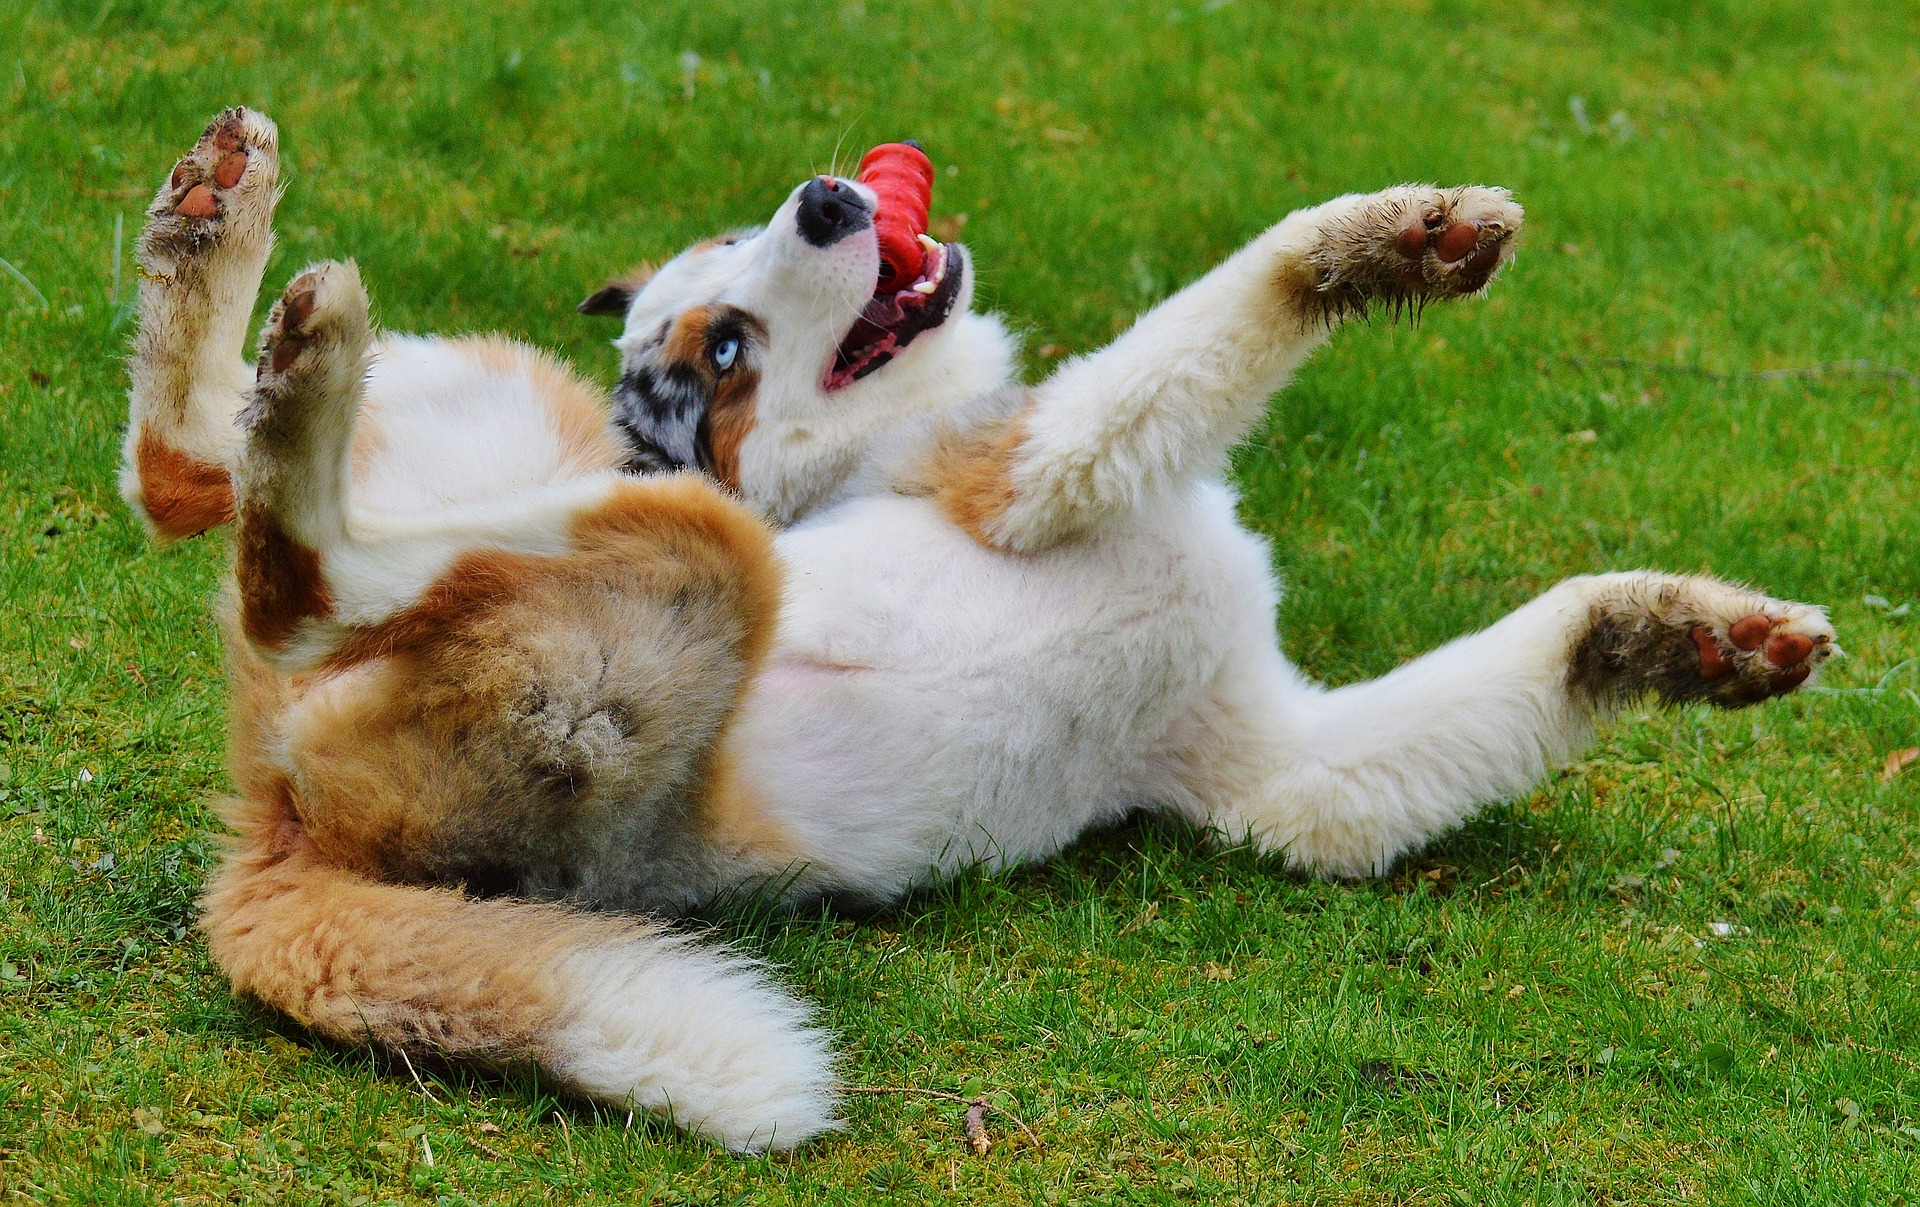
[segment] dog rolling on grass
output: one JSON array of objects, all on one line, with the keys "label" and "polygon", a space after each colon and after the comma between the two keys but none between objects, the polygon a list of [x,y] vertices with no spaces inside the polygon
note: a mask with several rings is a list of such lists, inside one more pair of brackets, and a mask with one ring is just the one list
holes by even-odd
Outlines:
[{"label": "dog rolling on grass", "polygon": [[[556,362],[509,341],[374,335],[355,268],[322,263],[299,274],[272,311],[249,370],[244,330],[266,258],[278,171],[275,127],[258,113],[223,113],[158,193],[145,234],[124,493],[162,540],[233,526],[233,575],[222,606],[233,672],[231,848],[206,893],[206,933],[233,985],[330,1038],[489,1062],[533,1060],[581,1095],[656,1111],[735,1150],[787,1149],[837,1124],[829,1041],[754,963],[664,929],[661,922],[734,890],[877,906],[964,866],[1030,863],[1137,807],[1169,809],[1322,875],[1370,876],[1491,800],[1523,792],[1622,703],[1644,697],[1739,706],[1800,688],[1834,649],[1823,612],[1707,578],[1631,572],[1570,579],[1501,621],[1370,682],[1329,690],[1305,680],[1277,649],[1269,550],[1238,525],[1221,466],[1268,399],[1342,318],[1479,293],[1505,261],[1523,215],[1501,189],[1405,186],[1295,212],[1100,350],[1027,387],[1016,381],[1014,341],[994,317],[971,312],[972,265],[964,248],[927,239],[925,197],[825,176],[801,184],[762,227],[695,246],[657,271],[610,284],[581,309],[623,317],[622,375],[611,404]],[[893,234],[920,232],[919,266],[881,259],[877,209]]]}]

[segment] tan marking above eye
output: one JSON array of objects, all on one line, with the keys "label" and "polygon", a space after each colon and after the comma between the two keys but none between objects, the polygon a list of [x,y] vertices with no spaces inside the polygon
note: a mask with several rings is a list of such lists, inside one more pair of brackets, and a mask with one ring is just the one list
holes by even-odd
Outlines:
[{"label": "tan marking above eye", "polygon": [[709,370],[706,357],[708,336],[713,319],[713,307],[697,306],[688,309],[674,319],[662,343],[661,356],[665,361],[696,368],[704,374]]}]

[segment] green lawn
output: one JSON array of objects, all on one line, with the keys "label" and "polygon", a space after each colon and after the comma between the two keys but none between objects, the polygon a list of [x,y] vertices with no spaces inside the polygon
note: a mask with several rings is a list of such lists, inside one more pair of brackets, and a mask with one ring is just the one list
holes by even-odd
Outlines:
[{"label": "green lawn", "polygon": [[[1920,371],[1919,11],[1907,3],[1415,1],[883,4],[550,3],[362,5],[17,0],[0,14],[0,1107],[0,1202],[695,1202],[1904,1203],[1920,1184],[1920,765],[1884,783],[1886,755],[1920,741],[1920,385],[1912,374],[1761,372],[1853,360]],[[1269,534],[1287,581],[1285,648],[1327,681],[1363,678],[1500,615],[1563,575],[1605,568],[1708,569],[1831,608],[1847,652],[1819,691],[1753,711],[1638,713],[1610,728],[1588,758],[1370,884],[1316,883],[1182,829],[1146,822],[1088,842],[1053,867],[967,879],[878,920],[722,921],[825,1009],[853,1083],[991,1092],[1044,1139],[1035,1151],[1000,1120],[986,1158],[966,1150],[952,1103],[858,1097],[846,1132],[786,1159],[736,1160],[653,1125],[563,1102],[524,1075],[503,1081],[332,1049],[231,998],[191,926],[222,778],[219,650],[206,609],[224,554],[217,538],[155,553],[114,494],[135,232],[150,190],[219,106],[259,105],[280,121],[289,182],[270,289],[312,257],[354,255],[390,327],[515,332],[611,379],[610,326],[571,313],[608,272],[769,212],[792,183],[883,139],[918,136],[941,167],[936,212],[965,216],[986,296],[1043,348],[1085,350],[1291,207],[1409,178],[1508,184],[1530,210],[1524,250],[1488,300],[1343,333],[1304,373],[1236,463],[1250,523]]]}]

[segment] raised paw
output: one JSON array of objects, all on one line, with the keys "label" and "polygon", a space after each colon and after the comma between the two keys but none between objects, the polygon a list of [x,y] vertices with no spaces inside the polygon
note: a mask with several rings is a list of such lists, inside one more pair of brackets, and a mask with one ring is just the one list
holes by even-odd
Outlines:
[{"label": "raised paw", "polygon": [[1837,650],[1832,629],[1820,607],[1778,600],[1710,578],[1631,574],[1584,581],[1595,588],[1591,628],[1575,652],[1575,682],[1619,697],[1650,691],[1671,702],[1700,699],[1724,707],[1741,707],[1801,689]]},{"label": "raised paw", "polygon": [[261,113],[238,107],[221,112],[210,124],[194,147],[176,163],[150,206],[141,250],[151,256],[181,255],[233,238],[264,239],[271,216],[279,170],[276,126]]},{"label": "raised paw", "polygon": [[266,463],[261,458],[302,460],[321,455],[295,450],[308,449],[319,433],[332,432],[344,440],[351,429],[368,365],[370,338],[367,301],[355,266],[349,262],[323,262],[300,273],[274,305],[261,332],[255,384],[239,421],[249,440],[244,460],[250,471]]},{"label": "raised paw", "polygon": [[1318,270],[1317,290],[1321,307],[1331,316],[1366,313],[1374,306],[1417,309],[1429,301],[1468,295],[1483,290],[1510,255],[1513,242],[1525,214],[1504,189],[1478,186],[1447,188],[1410,184],[1369,196],[1346,198],[1331,204],[1318,244],[1308,256]]},{"label": "raised paw", "polygon": [[1727,705],[1751,704],[1799,689],[1834,651],[1832,630],[1818,610],[1790,604],[1775,606],[1773,611],[1758,610],[1734,620],[1721,631],[1709,622],[1694,626],[1689,633],[1697,653],[1701,680],[1710,686],[1724,682],[1730,690],[1723,695],[1710,694],[1708,698]]},{"label": "raised paw", "polygon": [[270,312],[262,331],[256,374],[262,382],[294,372],[303,354],[311,348],[319,355],[336,348],[363,356],[367,338],[367,304],[356,267],[350,262],[322,262],[302,271],[288,286]]}]

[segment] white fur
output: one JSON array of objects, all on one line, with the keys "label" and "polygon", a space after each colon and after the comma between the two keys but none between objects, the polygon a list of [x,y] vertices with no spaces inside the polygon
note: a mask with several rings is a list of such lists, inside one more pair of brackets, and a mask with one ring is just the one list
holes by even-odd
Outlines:
[{"label": "white fur", "polygon": [[810,1024],[808,1008],[771,984],[754,963],[714,948],[656,934],[615,947],[591,950],[576,956],[562,979],[569,985],[567,1019],[542,1062],[574,1090],[612,1105],[655,1111],[738,1152],[786,1150],[838,1126],[828,1035]]}]

